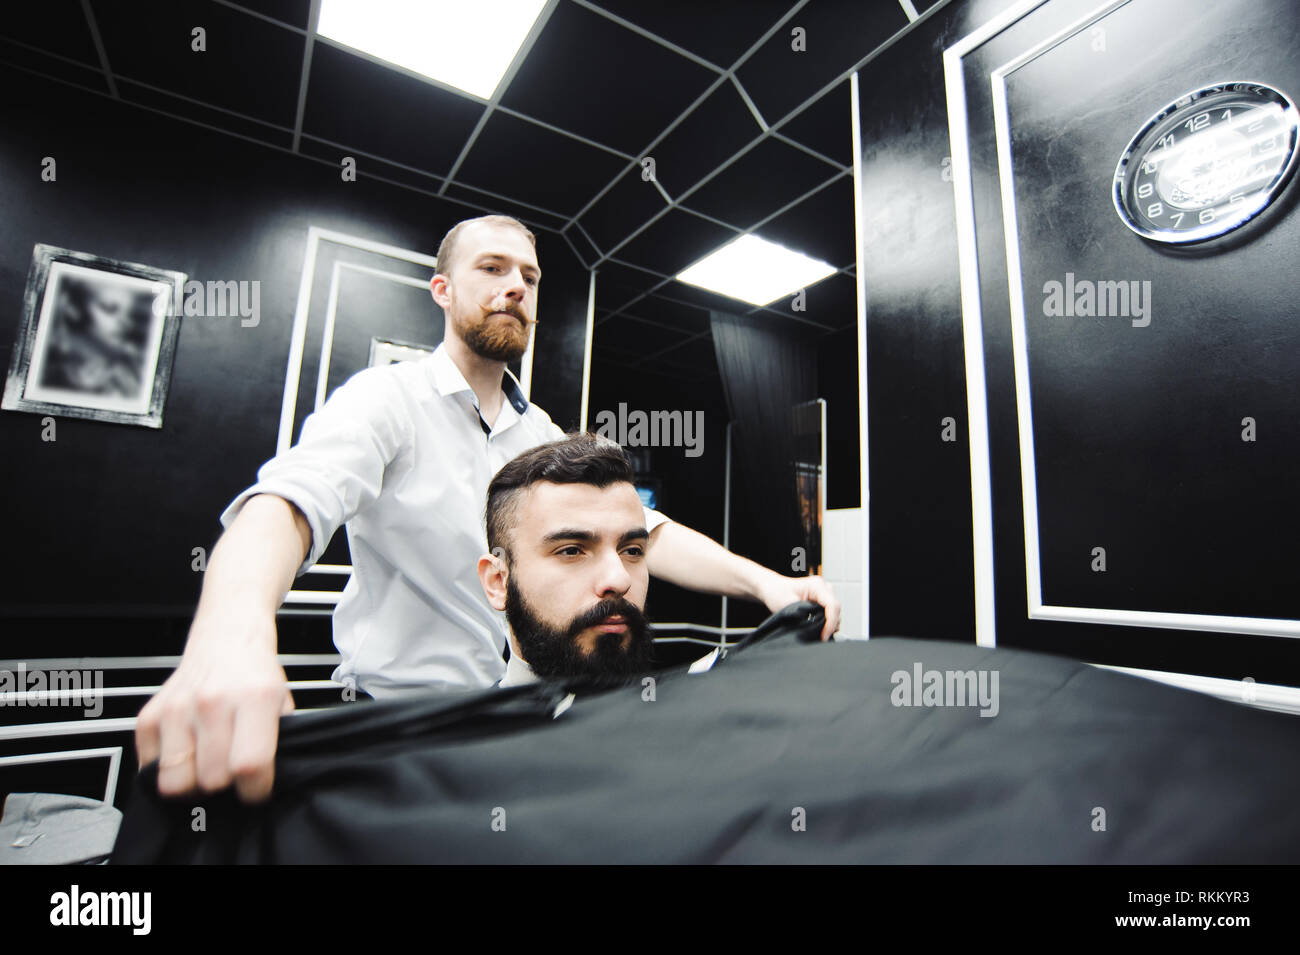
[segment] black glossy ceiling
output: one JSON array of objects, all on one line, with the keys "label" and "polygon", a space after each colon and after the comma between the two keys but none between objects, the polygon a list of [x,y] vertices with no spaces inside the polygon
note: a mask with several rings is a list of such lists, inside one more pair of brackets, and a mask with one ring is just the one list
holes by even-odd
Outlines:
[{"label": "black glossy ceiling", "polygon": [[[535,229],[562,235],[585,264],[597,272],[595,360],[691,378],[716,375],[707,308],[763,312],[817,336],[854,325],[856,305],[848,75],[938,0],[673,0],[550,0],[493,101],[480,100],[313,35],[314,0],[41,0],[0,21],[0,60],[26,70],[336,166],[343,155],[357,156],[359,174],[462,203],[468,210],[512,213]],[[840,272],[808,289],[802,313],[781,299],[762,310],[679,283],[670,276],[737,235],[749,231],[832,263]],[[205,56],[191,55],[190,30],[200,24],[207,32]],[[641,159],[654,158],[655,182],[643,180]],[[794,29],[802,27],[806,50],[792,49]]]}]

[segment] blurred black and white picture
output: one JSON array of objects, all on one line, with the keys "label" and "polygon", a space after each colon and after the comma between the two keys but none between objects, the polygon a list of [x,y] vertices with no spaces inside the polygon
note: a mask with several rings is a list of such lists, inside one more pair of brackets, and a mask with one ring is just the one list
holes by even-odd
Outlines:
[{"label": "blurred black and white picture", "polygon": [[178,307],[185,278],[183,274],[37,244],[28,283],[25,320],[16,346],[4,392],[4,409],[89,418],[159,427],[178,327]]},{"label": "blurred black and white picture", "polygon": [[410,361],[419,360],[431,354],[434,350],[434,346],[376,338],[372,338],[370,348],[369,367],[380,366],[402,361]]}]

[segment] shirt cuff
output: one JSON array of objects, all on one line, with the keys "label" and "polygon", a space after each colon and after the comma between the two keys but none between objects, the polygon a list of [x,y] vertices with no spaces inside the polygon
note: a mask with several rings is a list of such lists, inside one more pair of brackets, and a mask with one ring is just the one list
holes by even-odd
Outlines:
[{"label": "shirt cuff", "polygon": [[670,521],[670,519],[656,510],[643,506],[646,528],[648,532],[653,532],[655,528]]},{"label": "shirt cuff", "polygon": [[307,572],[316,562],[323,552],[328,541],[320,523],[318,509],[307,505],[301,489],[279,482],[258,482],[242,492],[228,505],[219,518],[222,527],[228,529],[249,499],[257,494],[270,494],[281,498],[296,507],[304,516],[309,526],[311,537],[311,545],[304,560],[295,573],[295,578]]}]

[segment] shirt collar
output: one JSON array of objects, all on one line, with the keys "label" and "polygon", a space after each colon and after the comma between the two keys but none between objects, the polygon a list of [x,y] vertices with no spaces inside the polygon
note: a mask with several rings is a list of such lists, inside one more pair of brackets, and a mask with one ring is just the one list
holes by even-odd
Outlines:
[{"label": "shirt collar", "polygon": [[[444,397],[467,391],[473,391],[443,345],[439,344],[429,360],[434,383],[440,395]],[[525,414],[529,406],[529,402],[524,396],[519,382],[507,367],[502,379],[502,391],[510,404],[521,417]]]},{"label": "shirt collar", "polygon": [[517,654],[512,654],[506,665],[506,674],[497,686],[506,687],[538,682],[540,679],[528,664]]}]

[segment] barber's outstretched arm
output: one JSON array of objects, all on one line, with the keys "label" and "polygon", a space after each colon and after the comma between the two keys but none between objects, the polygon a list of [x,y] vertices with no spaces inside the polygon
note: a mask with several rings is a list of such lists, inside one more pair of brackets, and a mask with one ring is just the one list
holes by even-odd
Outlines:
[{"label": "barber's outstretched arm", "polygon": [[135,734],[139,765],[159,760],[158,789],[164,796],[215,791],[233,784],[243,801],[263,801],[271,792],[280,715],[294,709],[285,673],[278,661],[275,615],[312,543],[309,524],[296,507],[276,495],[259,494],[249,498],[213,550],[204,578],[201,595],[179,667],[139,713]]},{"label": "barber's outstretched arm", "polygon": [[648,568],[652,576],[691,590],[753,600],[763,604],[773,613],[792,603],[808,600],[824,607],[826,621],[820,637],[825,640],[838,630],[840,623],[840,605],[829,584],[819,577],[786,577],[727,550],[708,537],[678,523],[667,521],[651,531],[647,555]]}]

